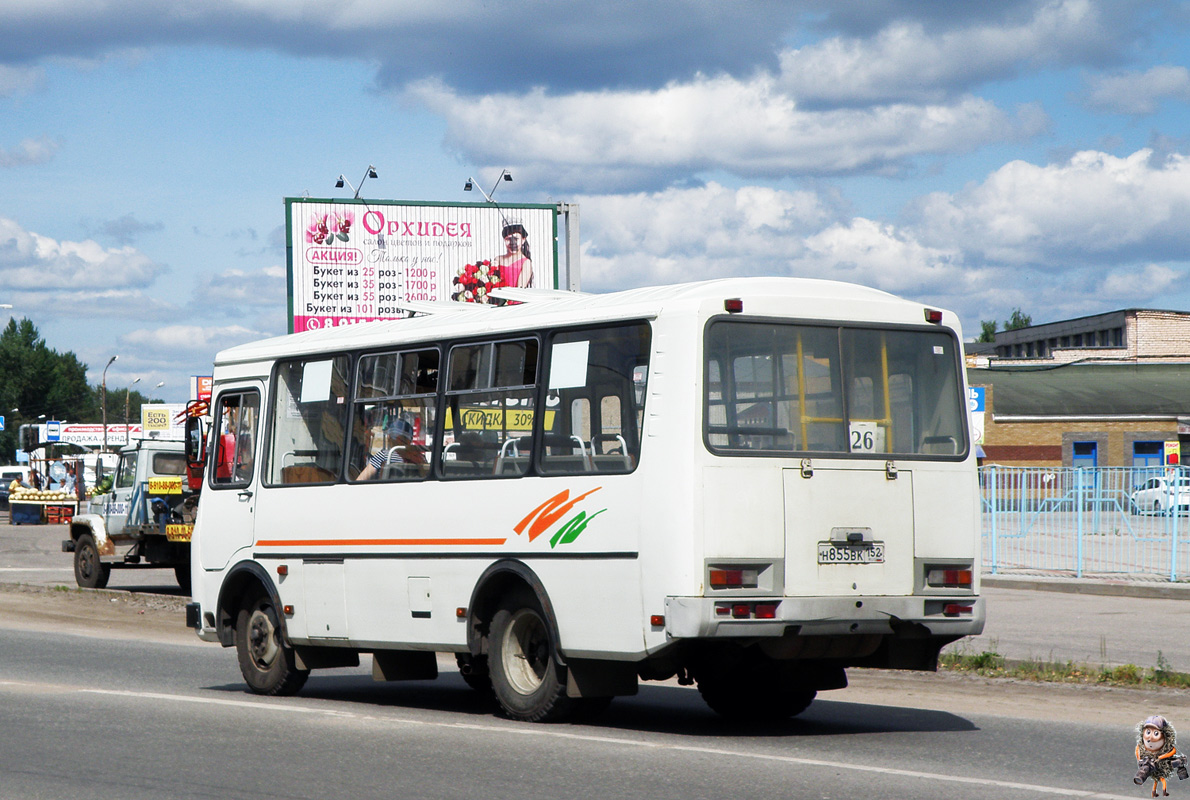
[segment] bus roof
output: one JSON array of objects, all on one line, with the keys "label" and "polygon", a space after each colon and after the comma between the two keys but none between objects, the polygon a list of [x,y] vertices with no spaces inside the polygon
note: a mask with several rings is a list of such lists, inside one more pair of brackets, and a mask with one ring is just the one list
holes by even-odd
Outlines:
[{"label": "bus roof", "polygon": [[[378,347],[394,343],[430,342],[462,335],[480,335],[564,324],[569,325],[616,319],[639,319],[656,317],[664,307],[668,311],[695,310],[708,300],[735,298],[787,298],[814,310],[810,317],[829,317],[836,306],[835,316],[853,318],[841,311],[860,302],[868,313],[881,306],[886,312],[875,317],[903,318],[907,309],[920,309],[924,306],[876,289],[848,283],[817,279],[766,277],[718,279],[692,283],[639,288],[604,294],[573,293],[548,290],[516,290],[518,297],[534,298],[528,302],[500,307],[449,302],[408,304],[421,313],[411,318],[360,323],[308,331],[251,342],[218,352],[215,365],[251,362],[326,351]],[[958,325],[952,315],[948,314],[948,323]]]}]

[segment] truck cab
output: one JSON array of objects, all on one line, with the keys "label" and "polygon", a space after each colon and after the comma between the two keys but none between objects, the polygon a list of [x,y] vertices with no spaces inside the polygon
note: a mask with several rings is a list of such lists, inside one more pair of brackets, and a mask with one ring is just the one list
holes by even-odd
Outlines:
[{"label": "truck cab", "polygon": [[70,538],[62,543],[63,552],[73,552],[76,583],[83,588],[104,588],[113,568],[173,568],[179,585],[188,593],[190,584],[190,540],[197,509],[198,493],[187,480],[188,463],[183,441],[147,439],[122,448],[110,491],[93,496],[85,513],[77,514],[71,522]]}]

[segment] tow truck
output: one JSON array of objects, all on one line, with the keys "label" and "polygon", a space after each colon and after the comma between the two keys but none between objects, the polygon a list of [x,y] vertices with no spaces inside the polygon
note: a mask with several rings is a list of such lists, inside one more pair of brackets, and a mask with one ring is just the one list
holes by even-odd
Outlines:
[{"label": "tow truck", "polygon": [[[190,541],[197,512],[202,480],[202,463],[188,458],[185,441],[145,439],[122,448],[111,491],[92,497],[87,512],[73,516],[70,526],[70,538],[62,542],[62,551],[73,553],[76,584],[84,588],[102,588],[106,586],[113,568],[173,568],[178,584],[187,595],[190,590]],[[187,435],[202,436],[202,415],[206,413],[207,403],[191,403],[185,410]]]}]

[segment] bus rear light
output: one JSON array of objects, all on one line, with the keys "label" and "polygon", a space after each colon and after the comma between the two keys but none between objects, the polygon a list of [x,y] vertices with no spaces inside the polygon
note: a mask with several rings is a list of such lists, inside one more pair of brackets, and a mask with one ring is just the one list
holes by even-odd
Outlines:
[{"label": "bus rear light", "polygon": [[724,309],[729,313],[741,313],[743,310],[743,302],[741,298],[732,298],[724,300]]},{"label": "bus rear light", "polygon": [[465,619],[467,615],[467,609],[464,607],[456,607],[456,618],[461,619]]},{"label": "bus rear light", "polygon": [[731,606],[726,604],[720,605],[715,605],[715,614],[718,616],[729,616],[731,613]]},{"label": "bus rear light", "polygon": [[759,571],[755,569],[712,569],[708,572],[711,589],[757,588],[758,583]]},{"label": "bus rear light", "polygon": [[925,320],[930,323],[939,324],[942,322],[943,312],[936,309],[924,308],[924,314]]},{"label": "bus rear light", "polygon": [[751,617],[752,609],[751,604],[742,603],[731,605],[732,617],[736,619],[746,619]]},{"label": "bus rear light", "polygon": [[927,571],[926,582],[928,586],[935,587],[972,588],[973,580],[972,570],[957,568],[932,568]]},{"label": "bus rear light", "polygon": [[944,606],[943,612],[945,616],[953,617],[972,613],[973,606],[956,603],[949,603]]},{"label": "bus rear light", "polygon": [[755,608],[755,617],[758,619],[776,619],[777,604],[773,603],[764,603],[762,604],[757,604]]},{"label": "bus rear light", "polygon": [[650,616],[650,622],[651,626],[656,627],[664,627],[665,623],[665,619],[664,615],[655,615]]},{"label": "bus rear light", "polygon": [[276,571],[279,576],[284,577],[288,575],[288,565],[282,564],[277,566]]},{"label": "bus rear light", "polygon": [[283,611],[284,615],[288,617],[294,614],[294,605],[283,605]]}]

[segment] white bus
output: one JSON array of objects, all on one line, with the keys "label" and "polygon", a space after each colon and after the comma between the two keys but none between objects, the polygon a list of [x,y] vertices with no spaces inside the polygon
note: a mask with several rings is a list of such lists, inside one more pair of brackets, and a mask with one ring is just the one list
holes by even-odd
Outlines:
[{"label": "white bus", "polygon": [[228,349],[216,357],[206,487],[193,538],[193,597],[186,619],[202,639],[237,648],[244,680],[258,694],[298,692],[312,669],[355,665],[369,653],[377,680],[437,677],[437,653],[453,653],[468,684],[494,695],[509,718],[550,721],[636,691],[640,679],[696,683],[706,702],[722,715],[744,719],[785,718],[806,708],[820,690],[845,687],[847,666],[934,670],[941,646],[983,628],[984,608],[978,593],[978,496],[975,460],[968,431],[961,337],[955,315],[851,284],[756,277],[592,295],[520,290],[506,307],[420,306],[412,318],[301,333]]}]

